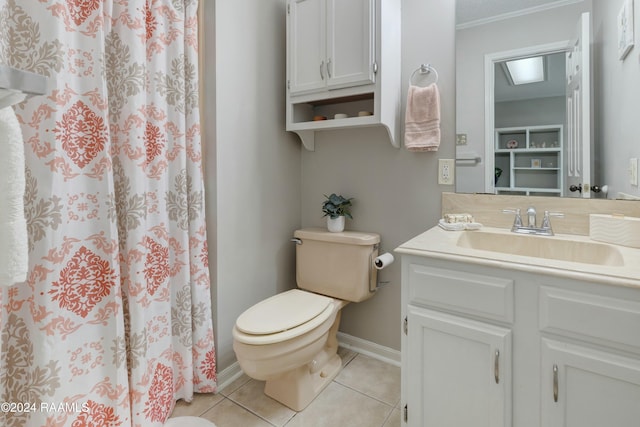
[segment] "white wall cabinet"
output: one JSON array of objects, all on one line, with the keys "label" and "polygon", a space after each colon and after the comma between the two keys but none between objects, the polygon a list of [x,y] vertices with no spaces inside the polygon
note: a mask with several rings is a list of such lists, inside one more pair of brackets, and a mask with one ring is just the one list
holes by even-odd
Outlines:
[{"label": "white wall cabinet", "polygon": [[383,125],[388,131],[391,143],[399,147],[400,81],[400,31],[401,19],[400,0],[287,0],[287,70],[286,129],[298,133],[306,149],[314,150],[316,131],[364,126]]},{"label": "white wall cabinet", "polygon": [[288,36],[290,45],[290,69],[289,90],[291,94],[298,94],[373,83],[375,82],[375,30],[374,0],[292,0],[289,5],[290,32]]},{"label": "white wall cabinet", "polygon": [[289,69],[288,88],[290,93],[294,94],[320,90],[326,87],[325,77],[326,73],[325,53],[326,35],[326,0],[292,0],[287,4],[288,28],[288,55]]},{"label": "white wall cabinet", "polygon": [[[640,415],[640,289],[565,278],[533,272],[492,267],[410,254],[402,254],[402,405],[405,412],[403,427],[437,426],[598,427],[602,426],[637,427]],[[499,371],[499,383],[493,376]]]}]

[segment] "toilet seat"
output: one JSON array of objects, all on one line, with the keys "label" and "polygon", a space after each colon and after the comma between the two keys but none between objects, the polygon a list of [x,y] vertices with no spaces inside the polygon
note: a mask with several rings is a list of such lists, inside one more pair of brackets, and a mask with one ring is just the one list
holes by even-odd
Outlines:
[{"label": "toilet seat", "polygon": [[245,344],[260,345],[272,344],[294,338],[313,330],[332,316],[336,310],[336,300],[328,297],[297,289],[293,289],[271,297],[258,303],[241,314],[237,320],[232,334],[236,340]]}]

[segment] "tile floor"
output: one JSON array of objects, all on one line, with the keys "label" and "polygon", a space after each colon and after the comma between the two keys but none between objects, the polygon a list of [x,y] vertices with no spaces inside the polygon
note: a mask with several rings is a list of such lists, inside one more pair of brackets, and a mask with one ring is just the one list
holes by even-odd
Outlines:
[{"label": "tile floor", "polygon": [[338,375],[308,407],[298,413],[263,394],[264,382],[251,379],[244,375],[223,389],[216,395],[204,394],[196,395],[191,403],[178,402],[172,416],[198,416],[214,422],[217,427],[316,427],[333,426],[368,427],[397,427],[401,425],[399,404],[400,398],[400,368],[348,350],[340,348],[339,353],[343,361],[343,369]]}]

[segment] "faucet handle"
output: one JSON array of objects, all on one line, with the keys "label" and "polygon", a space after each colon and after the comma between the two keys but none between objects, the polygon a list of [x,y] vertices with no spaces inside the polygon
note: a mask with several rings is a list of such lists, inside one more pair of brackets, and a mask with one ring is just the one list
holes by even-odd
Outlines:
[{"label": "faucet handle", "polygon": [[550,217],[564,217],[564,213],[544,211],[544,215],[543,220],[541,226],[542,229],[546,229],[551,231],[551,228]]},{"label": "faucet handle", "polygon": [[512,230],[523,226],[522,225],[521,210],[518,208],[511,208],[507,209],[503,209],[502,213],[510,213],[515,214],[514,222],[512,226]]}]

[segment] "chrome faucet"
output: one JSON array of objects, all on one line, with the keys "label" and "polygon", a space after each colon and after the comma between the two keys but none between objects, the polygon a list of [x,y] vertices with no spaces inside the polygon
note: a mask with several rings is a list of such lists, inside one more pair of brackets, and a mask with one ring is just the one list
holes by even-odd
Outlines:
[{"label": "chrome faucet", "polygon": [[537,223],[536,218],[536,209],[532,206],[531,206],[527,209],[528,227],[531,228],[535,228]]},{"label": "chrome faucet", "polygon": [[552,213],[548,211],[544,211],[544,216],[540,227],[536,227],[536,209],[532,206],[527,209],[527,226],[523,226],[520,209],[504,209],[502,213],[514,213],[515,217],[514,222],[510,231],[517,233],[538,235],[553,236],[554,234],[551,226],[550,217],[564,217],[563,213]]}]

